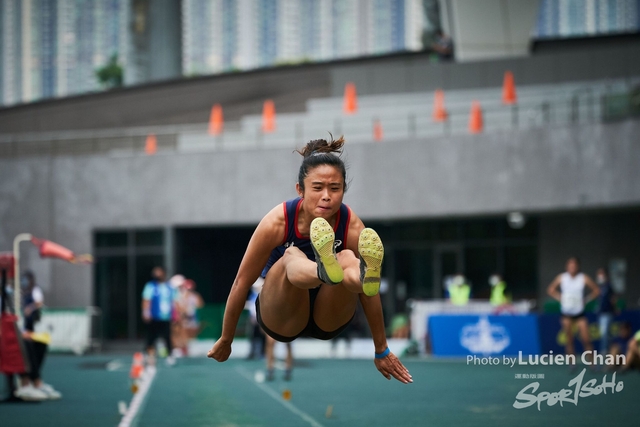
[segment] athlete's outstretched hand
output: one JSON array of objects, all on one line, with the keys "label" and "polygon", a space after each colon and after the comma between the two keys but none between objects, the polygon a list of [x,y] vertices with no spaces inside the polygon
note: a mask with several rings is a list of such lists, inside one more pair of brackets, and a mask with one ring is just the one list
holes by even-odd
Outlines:
[{"label": "athlete's outstretched hand", "polygon": [[231,346],[231,342],[222,339],[218,339],[210,351],[207,356],[214,359],[219,362],[223,362],[228,359],[232,351]]},{"label": "athlete's outstretched hand", "polygon": [[382,374],[385,377],[389,380],[393,377],[404,384],[413,383],[412,377],[406,368],[394,354],[390,352],[387,356],[381,359],[374,359],[375,366]]}]

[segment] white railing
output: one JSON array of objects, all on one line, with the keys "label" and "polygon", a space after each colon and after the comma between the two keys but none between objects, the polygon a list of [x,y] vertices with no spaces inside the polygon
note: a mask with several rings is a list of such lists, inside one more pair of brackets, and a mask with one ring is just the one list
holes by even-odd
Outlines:
[{"label": "white railing", "polygon": [[76,354],[83,354],[92,349],[99,349],[102,342],[100,334],[101,309],[95,307],[88,307],[84,308],[54,309],[43,308],[41,319],[36,325],[35,332],[49,333],[51,340],[49,347],[51,351],[72,352]]}]

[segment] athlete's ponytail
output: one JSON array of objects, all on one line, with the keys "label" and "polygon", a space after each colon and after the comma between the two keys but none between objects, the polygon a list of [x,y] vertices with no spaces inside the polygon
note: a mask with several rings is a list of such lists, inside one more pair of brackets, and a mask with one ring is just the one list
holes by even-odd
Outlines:
[{"label": "athlete's ponytail", "polygon": [[344,191],[346,192],[347,188],[346,177],[346,168],[344,163],[340,157],[345,142],[344,137],[334,140],[332,134],[330,142],[323,139],[313,140],[309,142],[300,150],[295,150],[304,157],[299,170],[298,183],[301,190],[304,191],[304,180],[308,174],[309,170],[321,165],[330,165],[339,169],[343,177],[344,183]]}]

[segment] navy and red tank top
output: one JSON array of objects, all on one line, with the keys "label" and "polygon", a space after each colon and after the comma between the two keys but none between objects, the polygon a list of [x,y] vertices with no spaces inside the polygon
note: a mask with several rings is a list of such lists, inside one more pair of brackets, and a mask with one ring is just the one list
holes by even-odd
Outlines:
[{"label": "navy and red tank top", "polygon": [[[267,263],[261,275],[264,279],[269,270],[283,255],[286,249],[291,246],[295,246],[307,255],[308,259],[315,261],[315,257],[309,237],[303,237],[300,233],[297,226],[298,222],[298,214],[302,200],[300,197],[283,202],[283,206],[285,221],[285,234],[282,244],[273,250]],[[339,211],[337,213],[336,221],[334,226],[335,238],[335,249],[337,253],[343,250],[346,244],[351,213],[349,208],[345,204],[341,204]]]}]

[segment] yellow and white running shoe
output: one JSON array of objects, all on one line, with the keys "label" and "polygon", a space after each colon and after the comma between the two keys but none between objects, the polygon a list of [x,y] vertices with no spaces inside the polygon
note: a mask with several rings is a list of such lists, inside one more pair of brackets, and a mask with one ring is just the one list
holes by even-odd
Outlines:
[{"label": "yellow and white running shoe", "polygon": [[312,221],[310,229],[310,238],[312,247],[316,258],[318,277],[322,282],[329,284],[337,284],[342,282],[344,277],[344,273],[342,268],[339,264],[336,256],[334,243],[335,237],[334,231],[328,222],[324,218],[318,217]]},{"label": "yellow and white running shoe", "polygon": [[359,236],[358,249],[360,257],[360,278],[363,285],[363,291],[366,296],[374,296],[379,293],[381,277],[381,268],[384,255],[384,248],[381,240],[377,233],[372,228],[364,228]]}]

